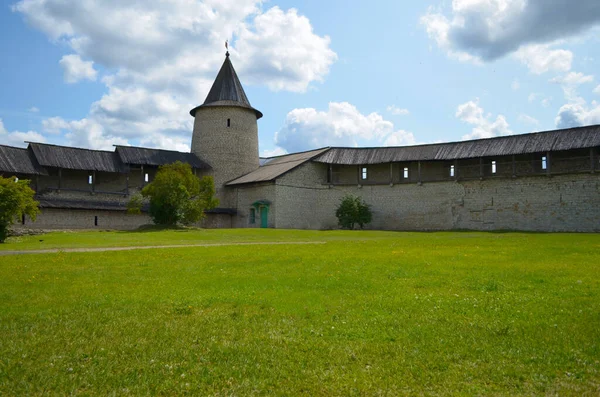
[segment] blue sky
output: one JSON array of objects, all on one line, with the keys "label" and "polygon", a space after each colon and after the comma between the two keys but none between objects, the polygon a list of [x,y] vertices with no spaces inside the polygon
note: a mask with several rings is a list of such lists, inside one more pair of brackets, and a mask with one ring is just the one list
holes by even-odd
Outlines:
[{"label": "blue sky", "polygon": [[408,2],[288,1],[224,0],[119,1],[11,0],[0,5],[0,144],[24,146],[26,140],[95,148],[110,149],[113,144],[129,144],[189,151],[192,125],[189,109],[203,102],[224,57],[224,40],[230,40],[232,60],[253,106],[265,113],[258,126],[262,155],[299,151],[324,146],[368,146],[401,145],[506,135],[600,123],[600,3],[596,0],[555,0],[550,8],[545,0],[469,0]]}]

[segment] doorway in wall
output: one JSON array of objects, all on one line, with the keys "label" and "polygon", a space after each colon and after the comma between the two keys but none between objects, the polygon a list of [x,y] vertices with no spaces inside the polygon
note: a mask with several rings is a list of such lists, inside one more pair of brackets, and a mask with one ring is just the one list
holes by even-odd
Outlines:
[{"label": "doorway in wall", "polygon": [[[268,228],[269,226],[268,218],[269,210],[271,205],[271,201],[263,199],[257,201],[252,204],[252,208],[255,209],[255,214],[260,216],[260,228]],[[251,215],[252,217],[252,212]]]},{"label": "doorway in wall", "polygon": [[261,227],[262,228],[268,228],[268,208],[267,206],[263,206],[261,207],[260,207]]}]

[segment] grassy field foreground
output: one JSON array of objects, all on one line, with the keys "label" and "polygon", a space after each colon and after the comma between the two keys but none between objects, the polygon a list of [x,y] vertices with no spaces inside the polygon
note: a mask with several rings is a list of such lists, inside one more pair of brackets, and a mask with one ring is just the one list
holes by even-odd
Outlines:
[{"label": "grassy field foreground", "polygon": [[[600,391],[600,235],[572,234],[400,233],[361,232],[235,231],[200,231],[186,235],[191,242],[270,241],[326,241],[321,245],[266,245],[187,248],[95,253],[65,253],[0,257],[0,395],[47,394],[101,395],[182,394],[375,395],[436,395],[597,395]],[[59,247],[71,246],[77,235],[56,234],[10,241],[2,249],[34,248],[40,238]],[[172,244],[176,232],[155,232],[151,234],[120,233],[121,240],[137,245]],[[85,233],[80,241],[101,241],[108,233]],[[146,234],[153,243],[144,244]]]}]

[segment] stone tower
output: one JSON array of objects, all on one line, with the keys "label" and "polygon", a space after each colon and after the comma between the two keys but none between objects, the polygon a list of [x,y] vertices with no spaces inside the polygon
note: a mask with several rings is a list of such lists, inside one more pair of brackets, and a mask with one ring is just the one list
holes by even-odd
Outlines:
[{"label": "stone tower", "polygon": [[225,208],[233,206],[224,186],[225,183],[259,168],[258,137],[258,131],[257,120],[262,117],[262,113],[251,106],[231,62],[227,51],[226,58],[204,103],[189,112],[195,118],[192,139],[191,151],[211,166],[212,170],[210,174],[214,177],[215,185],[220,203],[219,207]]}]

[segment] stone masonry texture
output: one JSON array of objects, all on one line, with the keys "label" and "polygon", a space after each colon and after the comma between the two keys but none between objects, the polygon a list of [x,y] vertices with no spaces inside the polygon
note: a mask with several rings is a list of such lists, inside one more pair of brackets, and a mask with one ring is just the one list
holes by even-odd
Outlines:
[{"label": "stone masonry texture", "polygon": [[[150,217],[144,214],[136,215],[127,214],[123,211],[91,210],[80,210],[62,209],[46,208],[37,217],[35,223],[26,217],[25,224],[19,223],[14,225],[13,228],[42,229],[94,229],[103,230],[107,229],[126,230],[133,230],[143,225],[152,224]],[[94,224],[97,216],[97,225]]]},{"label": "stone masonry texture", "polygon": [[[256,115],[252,110],[240,107],[208,107],[198,109],[196,113],[192,141],[192,152],[210,165],[213,170],[207,174],[214,176],[215,186],[220,203],[220,207],[231,207],[234,199],[229,195],[230,190],[223,188],[224,183],[255,170],[259,166],[258,143],[258,131]],[[229,128],[226,120],[230,120]]]},{"label": "stone masonry texture", "polygon": [[367,228],[390,230],[448,230],[459,229],[482,230],[562,231],[591,232],[600,232],[600,174],[568,174],[549,177],[539,176],[489,179],[459,182],[452,181],[417,184],[358,186],[331,186],[326,183],[326,164],[308,163],[276,180],[275,219],[277,228],[328,229],[338,228],[335,210],[344,194],[360,195],[373,210],[373,221]]}]

